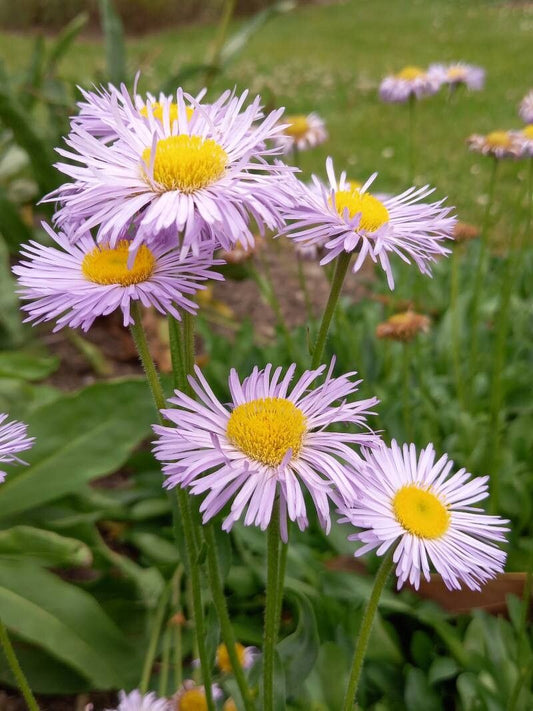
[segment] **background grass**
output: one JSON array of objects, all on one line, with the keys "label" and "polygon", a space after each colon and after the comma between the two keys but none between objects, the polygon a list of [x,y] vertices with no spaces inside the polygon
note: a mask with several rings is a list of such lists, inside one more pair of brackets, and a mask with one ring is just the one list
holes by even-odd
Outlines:
[{"label": "background grass", "polygon": [[[334,155],[337,168],[346,168],[354,178],[364,178],[376,169],[381,174],[377,186],[382,190],[397,190],[406,187],[407,107],[380,103],[376,92],[381,77],[408,64],[426,65],[431,62],[461,60],[481,65],[488,71],[485,91],[459,96],[454,103],[448,102],[445,92],[419,103],[417,115],[417,182],[438,185],[437,195],[448,195],[462,219],[480,222],[486,195],[489,160],[467,152],[464,142],[469,133],[520,127],[516,106],[528,89],[532,88],[531,41],[533,26],[533,6],[520,3],[467,0],[351,0],[344,2],[302,7],[267,23],[232,64],[225,75],[214,80],[212,95],[226,87],[248,88],[261,94],[269,106],[285,105],[289,112],[318,112],[327,122],[331,139],[321,147],[302,156],[302,166],[306,171],[323,172],[325,156]],[[141,69],[141,90],[158,90],[159,84],[188,65],[204,61],[214,30],[213,26],[179,28],[128,40],[128,59],[131,76]],[[61,75],[85,87],[104,75],[104,56],[99,38],[79,40],[62,64]],[[502,214],[500,204],[517,204],[517,182],[526,180],[525,165],[508,163],[502,167],[496,207],[497,221],[496,238],[509,221],[508,212]],[[1,36],[1,54],[8,70],[18,70],[27,63],[33,38],[5,33]],[[199,74],[186,87],[195,92],[203,82]],[[243,22],[235,22],[231,30],[236,30]]]}]

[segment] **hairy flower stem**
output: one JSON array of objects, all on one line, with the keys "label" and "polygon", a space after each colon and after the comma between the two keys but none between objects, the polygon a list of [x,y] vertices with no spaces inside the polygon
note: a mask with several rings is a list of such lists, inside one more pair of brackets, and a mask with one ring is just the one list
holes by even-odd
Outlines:
[{"label": "hairy flower stem", "polygon": [[278,617],[279,577],[280,567],[279,554],[280,550],[279,501],[274,504],[272,515],[268,529],[267,542],[267,578],[263,652],[263,711],[274,711],[274,661],[278,630]]},{"label": "hairy flower stem", "polygon": [[458,306],[459,286],[459,247],[456,245],[451,258],[450,308],[451,316],[452,346],[452,352],[455,380],[457,396],[461,409],[464,409],[465,404],[463,378],[461,354],[461,342],[460,315]]},{"label": "hairy flower stem", "polygon": [[[212,693],[211,669],[208,658],[206,644],[204,610],[202,600],[201,582],[198,564],[198,552],[195,539],[193,522],[187,493],[179,487],[177,495],[182,528],[184,535],[187,561],[186,567],[190,577],[193,596],[194,624],[198,642],[199,654],[208,711],[216,711]],[[135,322],[131,329],[138,352],[141,359],[158,413],[159,423],[165,424],[160,411],[165,407],[165,399],[155,365],[150,353],[146,337],[142,325],[142,317],[140,305],[135,301],[132,305],[132,311]],[[173,513],[174,531],[177,532],[176,509],[173,505]]]},{"label": "hairy flower stem", "polygon": [[232,670],[238,685],[246,711],[254,711],[255,708],[241,663],[236,650],[236,640],[228,612],[217,553],[216,541],[212,525],[208,523],[203,528],[207,552],[207,563],[209,582],[214,603],[220,623],[222,638],[226,647]]},{"label": "hairy flower stem", "polygon": [[474,281],[472,296],[470,315],[471,331],[471,344],[469,356],[468,381],[470,389],[471,387],[473,378],[475,373],[477,361],[479,336],[479,304],[482,288],[483,280],[486,270],[486,262],[489,238],[489,232],[490,214],[494,196],[494,192],[499,161],[495,158],[492,158],[492,165],[488,190],[488,197],[483,219],[481,231],[480,246]]},{"label": "hairy flower stem", "polygon": [[297,273],[300,289],[303,295],[306,311],[306,315],[308,326],[312,323],[314,319],[313,308],[310,296],[305,273],[303,266],[303,260],[297,255],[296,259],[297,261]]},{"label": "hairy flower stem", "polygon": [[412,92],[409,97],[408,104],[409,117],[408,120],[409,124],[408,133],[408,178],[407,185],[413,185],[415,180],[415,141],[416,119],[416,98]]},{"label": "hairy flower stem", "polygon": [[412,441],[412,421],[411,417],[410,388],[410,372],[411,350],[408,343],[401,344],[402,350],[402,406],[403,416],[405,435],[408,441]]},{"label": "hairy flower stem", "polygon": [[321,364],[322,360],[329,328],[349,266],[351,259],[352,253],[343,251],[336,260],[335,270],[331,285],[329,296],[320,326],[319,331],[313,352],[311,368],[315,369]]},{"label": "hairy flower stem", "polygon": [[148,646],[144,661],[141,679],[139,689],[142,694],[147,694],[154,661],[156,656],[158,642],[162,632],[164,616],[167,607],[171,588],[169,582],[165,587],[161,595],[154,617]]},{"label": "hairy flower stem", "polygon": [[0,641],[10,669],[23,696],[29,711],[39,711],[39,707],[26,678],[21,668],[5,627],[0,618]]},{"label": "hairy flower stem", "polygon": [[343,707],[343,711],[352,711],[355,702],[358,684],[364,659],[376,611],[377,611],[379,601],[386,582],[393,567],[393,550],[390,550],[385,556],[376,575],[373,588],[362,619],[360,629],[359,636],[357,641]]}]

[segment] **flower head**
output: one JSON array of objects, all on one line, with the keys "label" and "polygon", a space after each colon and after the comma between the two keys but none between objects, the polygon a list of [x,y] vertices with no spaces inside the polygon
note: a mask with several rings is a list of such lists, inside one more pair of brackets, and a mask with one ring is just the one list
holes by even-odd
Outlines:
[{"label": "flower head", "polygon": [[429,330],[430,322],[430,318],[421,314],[416,313],[413,311],[409,310],[405,312],[395,314],[382,323],[378,324],[376,331],[376,336],[381,339],[387,339],[405,342],[411,341],[418,333],[425,333]]},{"label": "flower head", "polygon": [[440,85],[445,84],[453,88],[464,86],[471,90],[481,90],[485,82],[485,70],[481,67],[461,62],[447,64],[431,64],[428,69],[428,75],[434,77],[438,81]]},{"label": "flower head", "polygon": [[297,195],[296,206],[285,211],[285,218],[293,222],[283,230],[294,242],[316,243],[325,248],[326,254],[320,264],[326,264],[344,252],[357,254],[352,270],[357,273],[367,256],[379,263],[386,273],[389,286],[393,290],[394,282],[389,257],[389,253],[395,253],[408,264],[413,260],[423,274],[431,274],[430,263],[436,261],[436,257],[446,255],[450,251],[442,245],[443,240],[451,238],[455,217],[449,217],[452,208],[442,206],[443,200],[433,203],[420,203],[434,191],[428,186],[418,189],[413,187],[396,196],[386,197],[370,193],[369,188],[378,174],[373,174],[361,188],[348,186],[343,173],[338,181],[333,170],[332,159],[328,158],[326,165],[330,186],[323,185],[317,178],[314,189],[310,189],[295,178],[291,179],[293,195]]},{"label": "flower head", "polygon": [[280,227],[278,204],[289,200],[281,177],[294,169],[280,163],[270,164],[264,159],[281,151],[276,147],[267,147],[265,141],[279,135],[282,129],[278,124],[282,109],[263,116],[258,96],[243,110],[247,92],[238,97],[226,92],[218,102],[205,106],[179,88],[174,101],[147,105],[146,115],[142,114],[125,93],[121,110],[110,113],[108,124],[118,137],[114,142],[106,143],[93,136],[79,123],[74,122],[66,141],[68,149],[57,149],[61,156],[73,162],[59,162],[57,168],[73,179],[45,198],[61,205],[54,218],[59,227],[72,226],[69,236],[74,243],[90,229],[97,228],[97,241],[114,246],[127,232],[133,220],[137,220],[137,234],[131,249],[165,230],[172,230],[177,244],[180,234],[182,246],[198,254],[201,242],[207,239],[228,248],[237,241],[253,244],[253,236],[247,224],[253,219],[260,229]]},{"label": "flower head", "polygon": [[527,124],[533,124],[533,89],[523,98],[520,104],[519,109],[519,115],[522,120]]},{"label": "flower head", "polygon": [[147,694],[143,694],[137,689],[127,694],[123,691],[119,691],[119,703],[116,709],[107,711],[171,711],[171,707],[167,699],[163,698],[158,698],[155,693],[151,692]]},{"label": "flower head", "polygon": [[379,94],[381,99],[386,102],[395,103],[403,103],[413,98],[418,99],[434,94],[439,90],[441,83],[439,79],[417,66],[406,66],[399,73],[385,77],[382,81],[379,88]]},{"label": "flower head", "polygon": [[[9,415],[2,413],[0,415],[0,464],[8,464],[15,463],[24,464],[26,463],[17,456],[18,453],[30,449],[35,441],[33,437],[28,437],[27,432],[27,425],[21,422],[13,421],[3,424]],[[0,482],[4,481],[7,472],[0,471]]]},{"label": "flower head", "polygon": [[526,126],[520,131],[515,132],[514,135],[515,139],[520,147],[521,151],[521,155],[525,157],[533,157],[533,123]]},{"label": "flower head", "polygon": [[229,379],[231,402],[228,408],[219,402],[198,368],[190,383],[199,400],[194,400],[178,390],[170,401],[175,407],[161,412],[176,426],[153,426],[158,437],[154,450],[156,458],[162,461],[167,487],[188,487],[193,494],[207,494],[200,505],[204,522],[212,518],[231,500],[231,508],[222,528],[227,531],[243,516],[245,525],[258,525],[264,530],[269,525],[275,500],[279,497],[281,535],[287,540],[287,517],[304,530],[308,524],[306,505],[302,489],[308,489],[322,526],[329,531],[330,521],[328,499],[335,493],[346,501],[353,496],[359,456],[350,445],[375,446],[378,440],[372,432],[359,433],[331,430],[330,426],[340,422],[366,428],[366,416],[377,402],[376,398],[348,402],[348,397],[354,394],[360,381],[353,382],[354,373],[332,378],[333,362],[322,383],[312,390],[308,389],[325,372],[325,366],[306,372],[290,387],[296,365],[292,365],[283,376],[280,366],[274,370],[270,364],[262,372],[257,368],[241,383],[236,372],[232,369]]},{"label": "flower head", "polygon": [[514,132],[510,131],[497,130],[485,135],[475,134],[471,135],[467,140],[467,144],[470,150],[481,153],[484,155],[489,155],[497,159],[508,158],[520,158],[522,150],[519,140],[518,141]]},{"label": "flower head", "polygon": [[[176,711],[208,711],[206,696],[204,687],[196,684],[191,680],[185,680],[172,699],[173,703],[172,709]],[[221,698],[223,691],[215,684],[211,686],[213,698],[216,700]]]},{"label": "flower head", "polygon": [[284,126],[283,133],[275,140],[283,149],[283,153],[288,153],[295,147],[300,151],[309,149],[321,144],[327,140],[328,134],[323,119],[315,113],[307,115],[292,115],[284,116],[282,120]]},{"label": "flower head", "polygon": [[46,246],[33,241],[22,247],[23,260],[12,269],[18,278],[20,298],[30,301],[21,308],[29,314],[26,320],[36,323],[57,319],[56,331],[66,326],[88,330],[96,317],[109,314],[119,308],[122,312],[125,327],[134,322],[130,310],[132,301],[139,301],[144,306],[152,306],[165,315],[169,313],[180,319],[178,307],[194,313],[198,305],[187,297],[202,289],[204,280],[223,278],[211,268],[224,262],[214,259],[210,250],[202,250],[199,256],[182,258],[178,249],[161,244],[141,245],[133,256],[129,251],[131,242],[125,239],[117,242],[114,247],[104,243],[99,246],[88,232],[73,245],[64,233],[55,234],[47,225],[43,225],[58,247]]},{"label": "flower head", "polygon": [[339,509],[344,516],[340,522],[350,524],[361,530],[349,536],[349,540],[359,541],[364,545],[355,552],[356,557],[374,549],[379,555],[383,555],[394,545],[393,559],[400,588],[408,580],[418,590],[421,574],[429,581],[430,563],[440,575],[449,589],[460,589],[462,582],[472,589],[479,589],[482,584],[503,570],[506,553],[493,543],[505,540],[506,521],[496,516],[487,515],[474,505],[488,496],[487,477],[473,478],[464,468],[451,475],[453,463],[446,455],[435,461],[435,451],[431,444],[417,454],[414,444],[400,446],[393,440],[391,446],[363,452],[365,463],[361,480],[360,495],[352,504]]},{"label": "flower head", "polygon": [[[253,647],[246,647],[238,642],[235,645],[235,650],[240,663],[243,669],[249,669],[253,664],[258,652],[257,648]],[[232,673],[233,669],[226,645],[223,643],[217,647],[216,654],[216,663],[221,672],[228,673]]]}]

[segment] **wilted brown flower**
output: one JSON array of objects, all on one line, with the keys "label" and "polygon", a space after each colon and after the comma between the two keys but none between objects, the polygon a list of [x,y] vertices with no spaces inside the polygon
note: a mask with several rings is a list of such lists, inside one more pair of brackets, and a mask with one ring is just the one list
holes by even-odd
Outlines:
[{"label": "wilted brown flower", "polygon": [[379,324],[376,329],[376,336],[381,339],[387,339],[406,342],[412,340],[419,332],[428,332],[431,320],[425,315],[415,313],[414,311],[408,311],[395,314],[384,322]]},{"label": "wilted brown flower", "polygon": [[230,250],[224,250],[220,253],[220,257],[225,260],[229,264],[240,264],[250,259],[263,248],[264,244],[262,237],[258,235],[254,235],[254,245],[244,245],[239,241],[237,241],[234,247]]},{"label": "wilted brown flower", "polygon": [[456,243],[460,243],[464,242],[469,241],[478,237],[480,233],[480,229],[476,226],[465,222],[458,221],[454,227],[453,234],[453,238]]}]

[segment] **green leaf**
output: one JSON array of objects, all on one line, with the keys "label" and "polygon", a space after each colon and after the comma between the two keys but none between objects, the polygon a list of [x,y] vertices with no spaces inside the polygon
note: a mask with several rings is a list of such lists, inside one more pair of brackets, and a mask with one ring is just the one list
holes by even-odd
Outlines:
[{"label": "green leaf", "polygon": [[109,81],[118,86],[126,77],[126,59],[123,27],[120,17],[116,12],[112,0],[99,0],[99,7],[101,23],[104,35],[107,69]]},{"label": "green leaf", "polygon": [[432,663],[429,669],[428,676],[428,680],[431,685],[454,677],[458,673],[459,668],[455,660],[449,657],[437,657]]},{"label": "green leaf", "polygon": [[24,525],[20,525],[0,532],[0,555],[1,559],[10,558],[19,558],[34,559],[38,562],[47,565],[89,566],[92,561],[92,554],[90,548],[84,543],[78,540],[60,535],[56,533],[42,529]]},{"label": "green leaf", "polygon": [[16,352],[0,352],[0,377],[15,378],[31,381],[35,381],[42,380],[59,368],[59,359],[54,356],[39,354],[33,354],[26,351],[18,351]]},{"label": "green leaf", "polygon": [[294,632],[279,643],[277,649],[281,659],[285,673],[286,686],[289,694],[295,693],[301,686],[313,668],[319,652],[319,643],[317,627],[314,611],[310,601],[302,594],[291,590],[287,592],[287,596],[297,610],[298,620],[297,626]]},{"label": "green leaf", "polygon": [[24,332],[19,310],[19,301],[15,294],[15,282],[10,272],[7,246],[0,235],[0,348],[12,347],[21,345],[24,339]]},{"label": "green leaf", "polygon": [[429,684],[423,671],[414,667],[410,667],[408,671],[405,689],[405,700],[406,708],[410,711],[442,711],[443,707],[438,694]]},{"label": "green leaf", "polygon": [[155,415],[146,383],[142,380],[124,380],[92,385],[77,393],[65,395],[51,404],[35,410],[26,419],[29,431],[36,439],[35,447],[27,453],[26,459],[31,465],[12,472],[0,489],[0,518],[15,515],[65,495],[75,493],[88,481],[114,471],[124,463],[131,452],[150,432],[150,425]]},{"label": "green leaf", "polygon": [[[17,657],[31,688],[34,693],[45,694],[73,694],[91,691],[91,683],[67,665],[51,657],[46,651],[24,643],[17,643],[17,639],[11,638]],[[16,682],[2,653],[0,655],[0,682],[15,688]]]},{"label": "green leaf", "polygon": [[20,637],[45,649],[53,656],[70,666],[100,689],[127,687],[137,682],[140,669],[139,651],[142,645],[134,649],[113,622],[103,611],[92,596],[43,569],[24,561],[4,561],[0,567],[0,606],[4,623]]},{"label": "green leaf", "polygon": [[55,65],[59,62],[69,49],[74,41],[85,26],[90,18],[88,12],[80,12],[62,29],[52,47],[49,54],[47,62],[47,68],[49,72],[53,71]]}]

